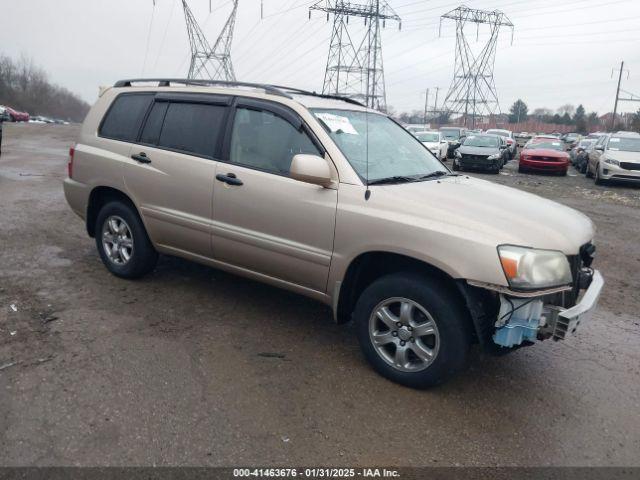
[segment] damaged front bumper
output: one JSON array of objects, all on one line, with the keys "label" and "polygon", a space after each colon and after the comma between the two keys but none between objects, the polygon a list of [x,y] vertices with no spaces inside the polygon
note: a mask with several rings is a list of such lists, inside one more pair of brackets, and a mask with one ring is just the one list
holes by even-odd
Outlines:
[{"label": "damaged front bumper", "polygon": [[593,271],[590,284],[581,299],[575,306],[568,308],[552,304],[546,303],[546,297],[518,298],[500,294],[500,307],[493,337],[494,344],[508,348],[520,345],[526,342],[530,343],[549,338],[556,340],[563,340],[570,334],[574,334],[581,323],[589,318],[596,306],[604,284],[604,281],[599,271]]},{"label": "damaged front bumper", "polygon": [[[485,351],[495,354],[507,353],[521,346],[530,345],[537,341],[551,338],[561,340],[574,333],[579,326],[588,319],[595,309],[605,281],[599,271],[586,268],[581,271],[589,273],[578,275],[579,279],[573,293],[565,287],[537,292],[514,292],[508,288],[471,281],[462,281],[458,283],[459,289],[465,300],[473,321],[476,340]],[[579,291],[583,292],[582,296],[576,301]]]}]

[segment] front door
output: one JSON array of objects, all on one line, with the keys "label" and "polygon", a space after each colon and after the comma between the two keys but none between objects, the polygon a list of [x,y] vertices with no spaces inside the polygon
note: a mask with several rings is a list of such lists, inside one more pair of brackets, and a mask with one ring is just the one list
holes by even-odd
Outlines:
[{"label": "front door", "polygon": [[295,180],[289,177],[289,169],[293,156],[298,153],[324,155],[301,126],[301,121],[292,113],[288,113],[280,107],[265,105],[257,106],[255,101],[245,105],[239,99],[228,141],[228,163],[218,163],[216,170],[217,181],[214,190],[213,215],[213,244],[214,256],[217,260],[324,294],[332,255],[337,198],[337,190]]}]

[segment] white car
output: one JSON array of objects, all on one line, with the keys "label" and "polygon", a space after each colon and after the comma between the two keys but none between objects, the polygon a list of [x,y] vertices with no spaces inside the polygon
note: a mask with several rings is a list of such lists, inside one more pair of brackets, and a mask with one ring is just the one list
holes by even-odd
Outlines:
[{"label": "white car", "polygon": [[422,131],[414,133],[414,134],[419,141],[425,145],[440,161],[446,161],[447,155],[448,143],[439,131]]}]

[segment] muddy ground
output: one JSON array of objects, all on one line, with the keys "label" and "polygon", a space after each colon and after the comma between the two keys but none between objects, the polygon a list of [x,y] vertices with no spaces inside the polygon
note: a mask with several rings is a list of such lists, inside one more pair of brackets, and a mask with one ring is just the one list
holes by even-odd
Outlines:
[{"label": "muddy ground", "polygon": [[68,154],[77,126],[6,125],[0,167],[0,465],[439,465],[640,465],[640,188],[617,186],[599,187],[573,171],[568,177],[519,175],[514,161],[499,176],[478,175],[562,202],[589,215],[597,225],[597,265],[608,282],[596,315],[574,339],[561,343],[548,341],[499,359],[473,352],[469,370],[438,390],[414,391],[386,381],[371,370],[359,352],[352,326],[334,326],[328,308],[296,295],[175,258],[163,257],[154,273],[140,281],[123,281],[106,272],[81,221],[70,211],[61,192]]}]

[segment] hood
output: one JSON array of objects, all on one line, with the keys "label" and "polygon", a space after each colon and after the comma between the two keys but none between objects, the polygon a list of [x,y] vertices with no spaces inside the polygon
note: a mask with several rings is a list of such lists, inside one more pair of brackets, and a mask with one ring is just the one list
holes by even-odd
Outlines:
[{"label": "hood", "polygon": [[590,219],[578,211],[539,196],[490,182],[461,175],[456,177],[448,177],[441,180],[378,186],[372,192],[376,204],[382,206],[390,216],[405,222],[431,229],[439,229],[451,235],[477,239],[481,243],[498,245],[510,244],[542,249],[559,250],[568,255],[577,254],[581,245],[593,240],[594,226]]},{"label": "hood", "polygon": [[640,163],[640,152],[618,151],[612,150],[608,150],[604,153],[608,159],[609,158],[617,160],[621,162],[629,162]]},{"label": "hood", "polygon": [[440,143],[438,142],[422,142],[424,146],[431,150],[432,149],[436,149],[440,148]]},{"label": "hood", "polygon": [[488,156],[493,155],[501,153],[500,152],[499,148],[495,147],[480,147],[468,146],[462,145],[458,150],[461,154],[476,155]]},{"label": "hood", "polygon": [[526,155],[540,156],[558,158],[568,158],[567,152],[550,149],[540,148],[527,148],[520,153]]}]

